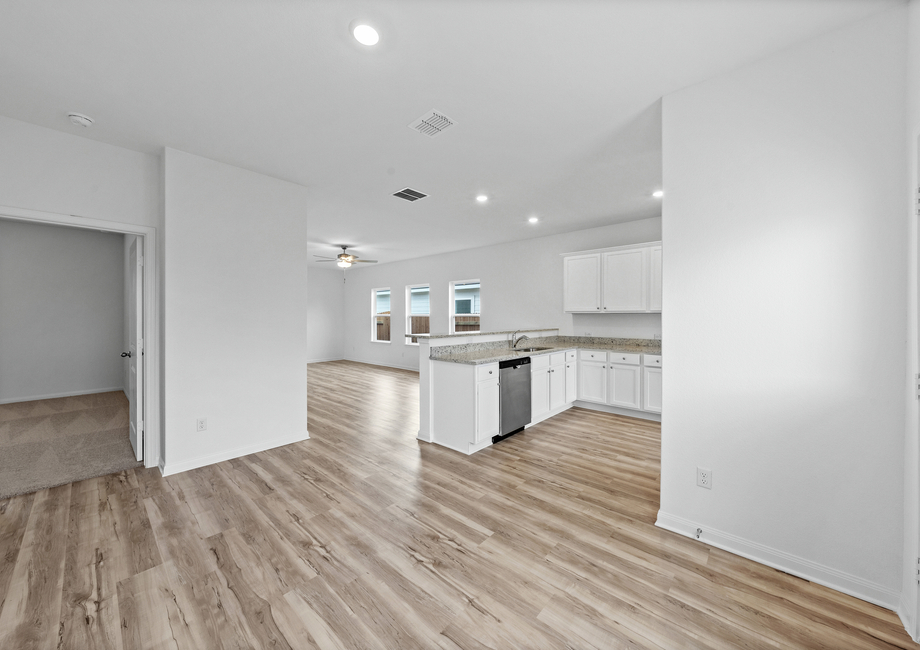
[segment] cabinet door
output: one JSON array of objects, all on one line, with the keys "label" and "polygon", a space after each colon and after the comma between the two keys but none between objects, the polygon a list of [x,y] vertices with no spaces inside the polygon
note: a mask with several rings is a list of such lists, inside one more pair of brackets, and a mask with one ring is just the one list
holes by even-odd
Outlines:
[{"label": "cabinet door", "polygon": [[600,253],[573,256],[564,258],[564,312],[595,312],[600,311]]},{"label": "cabinet door", "polygon": [[606,362],[587,361],[581,360],[578,365],[580,374],[579,387],[579,399],[593,402],[606,403],[607,399],[607,377]]},{"label": "cabinet door", "polygon": [[[577,370],[576,361],[574,360],[567,360],[565,366],[565,399],[566,403],[573,403],[577,398]],[[569,355],[567,353],[567,359]]]},{"label": "cabinet door", "polygon": [[603,253],[603,276],[602,311],[646,311],[648,307],[648,248]]},{"label": "cabinet door", "polygon": [[476,443],[500,434],[500,395],[499,380],[496,378],[478,382],[476,386]]},{"label": "cabinet door", "polygon": [[654,312],[660,312],[662,309],[662,246],[655,246],[650,249],[649,256],[649,281],[650,285],[649,290],[649,301],[648,310]]},{"label": "cabinet door", "polygon": [[644,410],[659,413],[661,413],[662,397],[662,369],[655,367],[647,367],[643,369],[644,377]]},{"label": "cabinet door", "polygon": [[629,408],[640,409],[640,367],[635,365],[609,364],[609,379],[608,384],[610,389],[609,404]]},{"label": "cabinet door", "polygon": [[566,385],[565,364],[561,363],[550,367],[550,371],[549,380],[550,384],[549,389],[549,406],[550,410],[555,410],[564,406],[566,402]]},{"label": "cabinet door", "polygon": [[545,417],[549,410],[550,368],[532,369],[531,381],[532,379],[531,394],[531,422],[536,422]]}]

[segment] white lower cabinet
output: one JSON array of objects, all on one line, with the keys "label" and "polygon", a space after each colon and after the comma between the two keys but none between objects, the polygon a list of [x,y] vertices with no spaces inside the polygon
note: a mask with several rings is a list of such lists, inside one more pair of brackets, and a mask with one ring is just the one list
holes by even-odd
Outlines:
[{"label": "white lower cabinet", "polygon": [[579,400],[638,410],[661,413],[661,356],[611,352],[592,350],[581,350],[579,354],[577,395]]},{"label": "white lower cabinet", "polygon": [[550,371],[547,354],[537,357],[532,357],[531,362],[531,423],[534,423],[544,418],[550,412]]},{"label": "white lower cabinet", "polygon": [[608,370],[609,404],[627,408],[640,409],[640,366],[634,365],[611,363]]},{"label": "white lower cabinet", "polygon": [[[569,351],[531,357],[531,422],[535,423],[562,409],[574,400],[574,390],[572,400],[568,399],[567,365],[574,365],[574,351]],[[573,361],[567,362],[570,355]]]},{"label": "white lower cabinet", "polygon": [[573,403],[577,398],[577,352],[573,350],[565,352],[565,402],[569,404]]},{"label": "white lower cabinet", "polygon": [[579,372],[579,400],[603,403],[607,403],[607,372],[606,353],[603,361],[587,358],[583,352],[578,362]]},{"label": "white lower cabinet", "polygon": [[662,409],[662,380],[661,355],[644,355],[643,380],[643,410],[652,412],[661,413]]},{"label": "white lower cabinet", "polygon": [[500,392],[499,379],[496,377],[477,382],[476,389],[476,430],[475,441],[478,443],[500,434]]}]

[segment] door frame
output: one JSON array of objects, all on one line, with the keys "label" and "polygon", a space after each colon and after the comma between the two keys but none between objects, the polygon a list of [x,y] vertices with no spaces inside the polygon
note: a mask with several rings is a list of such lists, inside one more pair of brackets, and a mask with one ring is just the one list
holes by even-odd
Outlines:
[{"label": "door frame", "polygon": [[143,366],[145,415],[144,424],[144,467],[159,467],[161,454],[160,443],[161,432],[160,417],[160,386],[159,317],[157,285],[158,271],[156,228],[134,224],[6,206],[0,206],[0,217],[15,220],[133,235],[139,237],[143,243],[142,252],[144,260],[144,311],[143,318],[145,337],[144,346],[145,362]]}]

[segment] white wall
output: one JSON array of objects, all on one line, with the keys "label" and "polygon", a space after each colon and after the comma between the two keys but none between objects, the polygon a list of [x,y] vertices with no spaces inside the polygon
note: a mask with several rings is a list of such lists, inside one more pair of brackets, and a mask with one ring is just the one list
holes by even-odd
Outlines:
[{"label": "white wall", "polygon": [[0,219],[0,403],[119,390],[122,386],[123,284],[122,235]]},{"label": "white wall", "polygon": [[[663,98],[664,211],[664,295],[663,336],[666,346],[662,441],[661,522],[689,534],[699,525],[703,538],[893,607],[901,592],[906,358],[907,227],[905,217],[905,146],[906,11],[902,6],[730,73]],[[695,487],[696,466],[713,470],[713,490]]]},{"label": "white wall", "polygon": [[[913,377],[920,376],[920,353],[917,348],[920,329],[918,321],[918,229],[914,209],[908,209],[906,216],[909,226],[908,246],[909,250],[907,301],[908,308],[907,369],[906,431],[904,453],[904,536],[901,607],[899,611],[914,639],[920,639],[918,628],[918,587],[915,577],[915,564],[920,556],[920,458],[920,419],[918,415],[918,401],[913,394]],[[920,0],[911,0],[908,6],[908,76],[907,163],[908,175],[906,192],[910,205],[914,206],[920,186]]]},{"label": "white wall", "polygon": [[[448,290],[450,281],[481,279],[481,331],[513,330],[520,328],[559,328],[561,334],[593,334],[597,336],[639,336],[647,338],[660,333],[660,315],[574,315],[563,313],[563,272],[561,253],[660,240],[662,220],[655,218],[592,229],[380,265],[350,268],[345,274],[345,358],[374,364],[419,369],[418,346],[407,344],[404,336],[406,329],[405,286],[412,284],[431,284],[431,331],[445,334],[448,330]],[[371,289],[385,287],[392,288],[391,344],[371,342]]]},{"label": "white wall", "polygon": [[159,188],[158,157],[121,148],[0,116],[0,205],[30,209],[156,227],[159,221]]},{"label": "white wall", "polygon": [[[306,246],[307,188],[167,148],[165,152],[165,224],[167,235],[165,262],[165,473],[171,473],[307,438],[307,267]],[[196,432],[196,419],[207,418],[207,432]]]},{"label": "white wall", "polygon": [[344,272],[340,269],[324,269],[313,267],[310,271],[308,283],[308,305],[307,344],[309,362],[344,359]]}]

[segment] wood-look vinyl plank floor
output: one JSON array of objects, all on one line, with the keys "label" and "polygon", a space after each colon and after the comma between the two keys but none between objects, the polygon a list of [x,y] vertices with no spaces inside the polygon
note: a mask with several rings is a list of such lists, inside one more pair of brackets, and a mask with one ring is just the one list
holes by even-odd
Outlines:
[{"label": "wood-look vinyl plank floor", "polygon": [[418,374],[343,361],[309,367],[309,424],[311,440],[163,478],[156,469],[134,469],[0,501],[0,649],[184,650],[250,648],[340,650],[621,649],[915,649],[895,613],[655,527],[660,481],[660,429],[657,423],[574,408],[471,457],[415,440],[418,427]]}]

